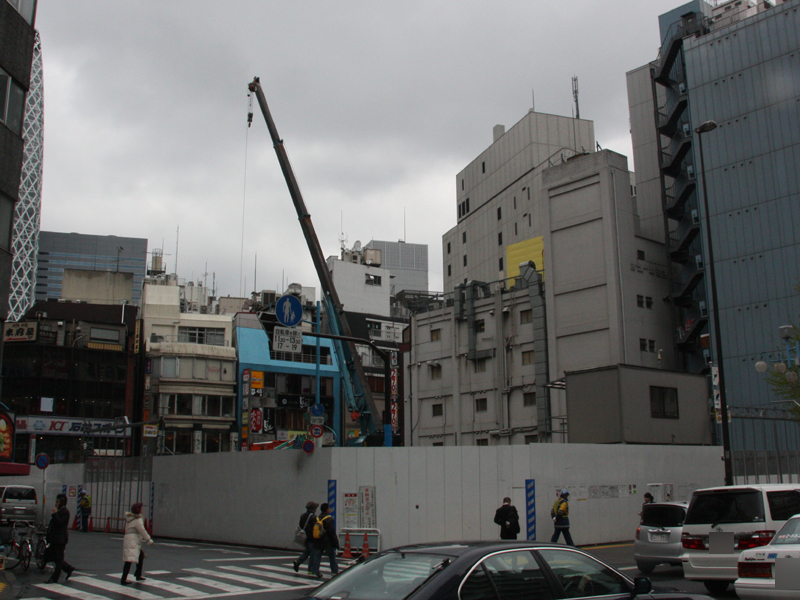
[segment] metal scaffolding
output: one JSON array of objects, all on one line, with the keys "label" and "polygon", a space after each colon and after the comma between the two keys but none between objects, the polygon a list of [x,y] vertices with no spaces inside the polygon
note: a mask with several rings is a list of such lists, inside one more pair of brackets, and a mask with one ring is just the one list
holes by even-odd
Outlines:
[{"label": "metal scaffolding", "polygon": [[19,199],[16,203],[12,245],[13,262],[12,267],[8,321],[19,321],[33,304],[37,266],[38,243],[40,226],[41,206],[43,139],[43,81],[40,34],[36,30],[31,70],[30,88],[27,95],[23,129],[23,161],[19,194]]}]

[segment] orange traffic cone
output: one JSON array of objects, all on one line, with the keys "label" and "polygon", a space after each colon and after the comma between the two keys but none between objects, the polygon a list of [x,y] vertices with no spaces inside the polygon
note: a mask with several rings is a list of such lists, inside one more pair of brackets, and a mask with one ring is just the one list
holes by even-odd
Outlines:
[{"label": "orange traffic cone", "polygon": [[147,521],[149,520],[145,519],[144,520],[144,526],[146,531],[151,535],[152,535],[152,524]]},{"label": "orange traffic cone", "polygon": [[343,555],[342,553],[342,558],[351,559],[353,558],[351,549],[351,545],[349,533],[348,531],[346,534]]},{"label": "orange traffic cone", "polygon": [[71,529],[73,530],[77,530],[78,528],[78,516],[76,513]]},{"label": "orange traffic cone", "polygon": [[368,557],[370,553],[369,550],[369,545],[368,536],[365,532],[364,539],[362,553],[363,558],[364,557]]},{"label": "orange traffic cone", "polygon": [[104,531],[106,533],[110,533],[111,531],[110,517],[108,517]]},{"label": "orange traffic cone", "polygon": [[91,532],[93,531],[93,517],[90,516],[88,522],[88,531]]}]

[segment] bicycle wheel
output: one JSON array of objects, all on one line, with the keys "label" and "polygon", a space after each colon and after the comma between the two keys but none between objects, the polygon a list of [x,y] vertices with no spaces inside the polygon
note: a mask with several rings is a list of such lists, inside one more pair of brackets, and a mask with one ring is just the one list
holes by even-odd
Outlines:
[{"label": "bicycle wheel", "polygon": [[27,571],[30,565],[32,551],[31,549],[30,542],[27,540],[21,544],[20,549],[20,564],[23,571]]},{"label": "bicycle wheel", "polygon": [[10,545],[6,546],[6,563],[5,568],[8,570],[14,569],[18,565],[20,561],[20,546],[16,542],[12,542]]},{"label": "bicycle wheel", "polygon": [[36,546],[35,558],[37,567],[42,571],[44,571],[46,566],[46,543],[44,539],[39,539],[39,540]]}]

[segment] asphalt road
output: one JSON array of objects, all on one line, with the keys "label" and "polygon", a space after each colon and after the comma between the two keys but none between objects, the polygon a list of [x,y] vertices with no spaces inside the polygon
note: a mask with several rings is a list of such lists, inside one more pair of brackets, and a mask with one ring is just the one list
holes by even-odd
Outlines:
[{"label": "asphalt road", "polygon": [[[53,573],[51,564],[43,574],[32,564],[28,572],[22,572],[19,567],[4,574],[9,586],[0,592],[0,600],[16,597],[25,599],[130,600],[161,600],[167,598],[235,598],[285,600],[301,597],[319,583],[304,574],[304,569],[297,575],[290,566],[297,553],[245,547],[157,539],[154,546],[146,548],[145,573],[146,581],[125,586],[119,584],[122,565],[122,536],[118,534],[72,532],[66,555],[67,560],[77,568],[70,581],[55,585],[43,583]],[[632,577],[640,576],[633,559],[633,543],[586,548],[592,553]],[[688,592],[707,593],[702,584],[683,580],[681,569],[662,566],[649,576],[655,585],[677,588]],[[737,598],[732,589],[716,598]],[[328,574],[327,562],[323,561],[322,572]]]}]

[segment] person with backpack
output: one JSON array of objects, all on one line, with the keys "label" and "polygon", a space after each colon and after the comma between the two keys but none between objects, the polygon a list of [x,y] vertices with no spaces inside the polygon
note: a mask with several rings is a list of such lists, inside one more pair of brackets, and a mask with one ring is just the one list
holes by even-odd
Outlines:
[{"label": "person with backpack", "polygon": [[[297,559],[293,561],[293,567],[295,572],[299,572],[300,565],[311,556],[313,549],[313,527],[317,520],[315,512],[319,504],[310,500],[306,505],[306,510],[300,517],[296,534],[295,541],[299,543],[301,538],[303,538],[304,551]],[[311,568],[311,563],[309,560],[309,566],[308,575],[313,575]]]},{"label": "person with backpack", "polygon": [[520,532],[519,517],[517,510],[511,503],[510,497],[504,497],[502,506],[497,509],[494,519],[495,524],[500,525],[500,538],[504,540],[516,540],[518,532]]},{"label": "person with backpack", "polygon": [[554,522],[554,533],[551,539],[551,543],[557,542],[561,533],[563,532],[565,542],[571,546],[575,546],[571,537],[570,531],[568,498],[569,494],[568,490],[562,489],[559,496],[553,505],[551,512],[551,516]]},{"label": "person with backpack", "polygon": [[321,560],[323,552],[329,557],[330,567],[331,572],[334,576],[338,574],[338,567],[336,559],[336,552],[339,548],[339,541],[336,531],[333,517],[330,513],[330,506],[326,503],[320,504],[320,515],[317,519],[312,530],[312,540],[313,548],[309,567],[314,577],[319,578],[323,578],[320,572]]},{"label": "person with backpack", "polygon": [[91,508],[92,504],[90,495],[83,488],[79,494],[79,504],[81,520],[81,530],[84,532],[88,532],[88,525],[91,512]]}]

